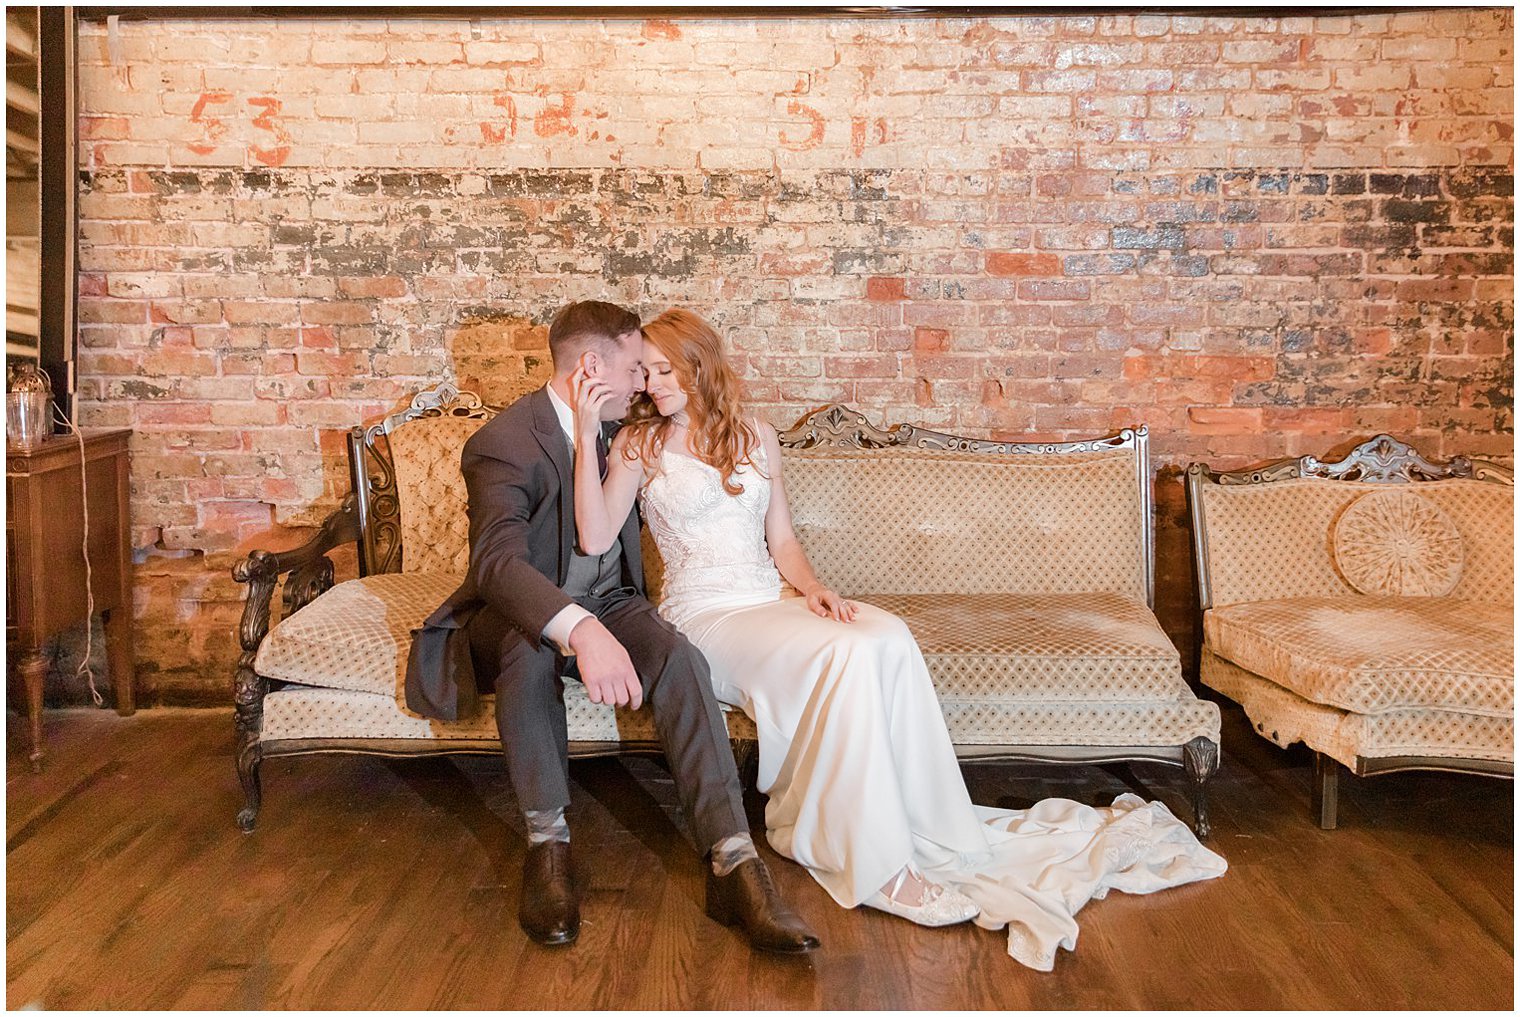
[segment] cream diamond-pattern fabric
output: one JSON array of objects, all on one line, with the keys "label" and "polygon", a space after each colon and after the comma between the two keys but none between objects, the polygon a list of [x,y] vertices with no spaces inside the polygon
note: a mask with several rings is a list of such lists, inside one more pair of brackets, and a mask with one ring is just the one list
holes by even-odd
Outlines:
[{"label": "cream diamond-pattern fabric", "polygon": [[1413,708],[1507,717],[1513,713],[1514,669],[1512,608],[1448,598],[1370,597],[1352,595],[1326,598],[1293,598],[1216,608],[1204,614],[1205,645],[1213,652],[1314,702],[1358,713],[1372,714]]},{"label": "cream diamond-pattern fabric", "polygon": [[275,626],[262,642],[254,662],[255,671],[268,678],[308,685],[365,692],[395,699],[403,693],[407,652],[410,645],[410,633],[458,587],[463,576],[455,573],[390,573],[346,581],[335,586]]},{"label": "cream diamond-pattern fabric", "polygon": [[1510,605],[1514,605],[1514,488],[1508,485],[1470,480],[1459,480],[1421,484],[1419,494],[1454,520],[1461,534],[1464,561],[1461,578],[1450,595],[1456,598]]},{"label": "cream diamond-pattern fabric", "polygon": [[265,696],[260,741],[267,742],[288,739],[335,738],[391,738],[424,739],[449,737],[479,739],[485,744],[499,744],[493,710],[484,709],[475,717],[457,722],[434,721],[404,712],[394,696],[340,689],[291,686],[270,693]]},{"label": "cream diamond-pattern fabric", "polygon": [[404,572],[465,572],[468,567],[468,492],[459,466],[464,443],[486,421],[452,416],[421,418],[402,424],[389,437],[395,464],[401,517],[402,565]]},{"label": "cream diamond-pattern fabric", "polygon": [[[1197,736],[1219,741],[1219,712],[1214,703],[1197,700],[1190,702],[1134,704],[989,704],[942,702],[948,728],[955,745],[1054,745],[1182,746]],[[434,721],[406,713],[392,697],[335,689],[291,686],[266,695],[260,741],[323,738],[477,738],[486,747],[497,743],[493,697],[486,696],[478,716],[459,722]],[[565,694],[570,742],[652,743],[658,740],[647,708],[631,713],[588,701],[579,683],[566,681]],[[756,740],[753,723],[741,712],[724,706],[723,714],[730,738]]]},{"label": "cream diamond-pattern fabric", "polygon": [[1128,449],[1068,456],[1012,457],[897,449],[859,452],[785,450],[784,472],[795,528],[821,578],[840,590],[914,593],[1073,593],[1105,591],[1146,598],[1136,454]]},{"label": "cream diamond-pattern fabric", "polygon": [[964,702],[942,697],[941,706],[953,744],[960,745],[1050,746],[1055,745],[1098,746],[1182,746],[1198,736],[1219,744],[1221,719],[1217,705],[1204,700],[1134,703],[1010,703]]},{"label": "cream diamond-pattern fabric", "polygon": [[[320,738],[394,738],[417,739],[452,738],[479,739],[485,746],[500,745],[494,717],[494,696],[485,695],[479,715],[456,722],[430,720],[404,710],[394,696],[327,688],[309,688],[292,686],[266,695],[260,741]],[[589,702],[583,686],[572,680],[564,684],[570,742],[658,742],[649,709],[632,712]],[[731,737],[755,739],[753,724],[740,712],[722,708]]]},{"label": "cream diamond-pattern fabric", "polygon": [[868,595],[856,597],[901,617],[919,643],[941,701],[980,701],[990,703],[1121,703],[1145,701],[1169,702],[1194,698],[1183,679],[1178,652],[1143,603],[1112,593],[1033,595],[1008,594]]},{"label": "cream diamond-pattern fabric", "polygon": [[1205,649],[1201,665],[1202,682],[1240,704],[1259,733],[1283,748],[1299,741],[1349,767],[1355,767],[1357,757],[1433,756],[1457,759],[1493,760],[1513,763],[1513,717],[1476,715],[1442,710],[1406,709],[1374,714],[1348,712],[1310,701]]},{"label": "cream diamond-pattern fabric", "polygon": [[[255,670],[265,677],[309,687],[283,689],[266,696],[262,738],[361,737],[407,738],[496,736],[493,708],[487,703],[477,717],[454,723],[429,720],[404,708],[405,663],[412,631],[455,590],[463,577],[450,573],[381,574],[339,584],[273,628],[255,658]],[[590,702],[583,685],[572,679],[564,682],[564,701],[572,741],[657,741],[649,710],[632,712]],[[752,722],[746,717],[723,708],[733,738],[756,738]]]},{"label": "cream diamond-pattern fabric", "polygon": [[[1332,526],[1347,505],[1368,492],[1372,485],[1319,478],[1300,478],[1253,485],[1201,484],[1211,596],[1215,606],[1296,596],[1330,596],[1354,592],[1336,570],[1331,549]],[[1465,559],[1462,578],[1450,594],[1459,598],[1513,604],[1513,487],[1469,479],[1418,482],[1417,493],[1452,519],[1460,532]]]},{"label": "cream diamond-pattern fabric", "polygon": [[1340,514],[1332,529],[1333,562],[1340,576],[1359,593],[1377,596],[1444,596],[1454,589],[1461,577],[1463,558],[1462,538],[1455,524],[1445,512],[1412,490],[1373,490],[1352,501]]},{"label": "cream diamond-pattern fabric", "polygon": [[1229,486],[1201,484],[1211,596],[1215,608],[1245,601],[1268,600],[1291,596],[1329,596],[1352,592],[1335,570],[1328,552],[1328,537],[1333,520],[1349,501],[1366,490],[1359,485],[1314,479],[1293,479],[1258,485]]}]

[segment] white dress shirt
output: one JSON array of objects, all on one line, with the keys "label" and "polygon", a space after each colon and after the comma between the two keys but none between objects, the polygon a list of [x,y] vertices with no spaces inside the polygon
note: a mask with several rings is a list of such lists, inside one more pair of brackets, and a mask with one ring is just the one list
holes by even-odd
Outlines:
[{"label": "white dress shirt", "polygon": [[[564,656],[573,656],[574,652],[569,645],[570,634],[578,622],[593,615],[583,607],[572,602],[551,618],[542,631],[542,636],[556,644]],[[572,467],[574,443],[574,413],[553,388],[552,384],[545,387],[559,422],[572,450]]]}]

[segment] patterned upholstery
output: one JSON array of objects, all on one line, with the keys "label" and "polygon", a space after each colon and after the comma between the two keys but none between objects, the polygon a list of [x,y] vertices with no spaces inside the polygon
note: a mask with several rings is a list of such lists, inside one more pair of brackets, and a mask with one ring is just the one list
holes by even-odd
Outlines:
[{"label": "patterned upholstery", "polygon": [[1448,710],[1395,709],[1373,714],[1354,713],[1312,702],[1205,649],[1200,672],[1204,684],[1239,702],[1259,733],[1283,748],[1298,742],[1356,769],[1358,757],[1370,759],[1403,756],[1417,756],[1513,762],[1513,717],[1461,713]]},{"label": "patterned upholstery", "polygon": [[1514,668],[1512,611],[1507,607],[1444,598],[1370,597],[1351,595],[1325,598],[1290,598],[1216,608],[1205,613],[1205,644],[1211,651],[1312,701],[1363,714],[1417,708],[1509,717],[1513,710]]},{"label": "patterned upholstery", "polygon": [[1020,595],[1016,594],[866,595],[856,598],[901,616],[919,643],[942,701],[1004,703],[1101,703],[1174,702],[1194,698],[1182,678],[1179,654],[1144,604],[1115,594]]},{"label": "patterned upholstery", "polygon": [[941,699],[941,706],[953,744],[959,746],[1127,746],[1136,747],[1181,746],[1200,736],[1218,745],[1220,738],[1220,713],[1215,703],[1192,698],[1170,702],[1114,703],[1090,702],[1062,703],[1003,703]]},{"label": "patterned upholstery", "polygon": [[[1182,746],[1196,738],[1219,740],[1219,708],[1195,698],[1181,677],[1179,656],[1145,604],[1147,588],[1136,451],[1010,457],[911,450],[809,452],[786,449],[784,467],[797,529],[820,573],[840,588],[902,615],[924,649],[951,735],[957,746]],[[401,695],[407,636],[455,587],[468,562],[465,488],[458,472],[459,449],[481,421],[443,416],[407,422],[390,435],[399,491],[404,572],[341,583],[269,633],[255,661],[259,674],[292,683],[264,697],[262,740],[344,738],[469,739],[487,748],[497,739],[490,707],[469,721],[449,725],[408,713]],[[581,684],[567,680],[564,693],[571,742],[646,742],[655,738],[647,709],[632,713],[590,703]],[[660,561],[646,536],[644,554],[651,596],[658,600]],[[741,713],[724,708],[731,735],[754,739],[754,725]]]},{"label": "patterned upholstery", "polygon": [[407,652],[411,632],[457,588],[462,577],[454,572],[382,574],[340,583],[274,627],[261,644],[254,664],[256,672],[270,679],[382,695],[394,699],[403,692]]},{"label": "patterned upholstery", "polygon": [[1334,566],[1342,578],[1359,593],[1383,596],[1446,596],[1461,579],[1463,558],[1460,532],[1447,514],[1411,489],[1369,491],[1346,506],[1333,525],[1332,540]]},{"label": "patterned upholstery", "polygon": [[450,572],[462,574],[468,569],[468,545],[467,490],[459,467],[463,443],[486,421],[452,416],[420,418],[403,424],[390,435],[390,445],[395,464],[402,537],[402,569],[407,572]]},{"label": "patterned upholstery", "polygon": [[1514,606],[1514,488],[1507,485],[1468,480],[1456,480],[1420,484],[1419,493],[1453,520],[1461,533],[1464,561],[1461,579],[1449,595],[1457,598]]},{"label": "patterned upholstery", "polygon": [[[327,737],[423,738],[436,737],[497,737],[490,706],[475,718],[455,724],[429,720],[404,708],[405,665],[411,632],[458,586],[461,576],[449,573],[403,573],[378,575],[341,583],[275,627],[261,644],[254,670],[268,678],[310,687],[301,689],[288,688],[266,696],[262,738],[320,737],[310,732],[328,731]],[[656,736],[648,710],[633,713],[590,702],[580,682],[565,681],[564,697],[572,740],[654,740]],[[755,738],[753,723],[740,713],[729,719],[735,737]],[[270,703],[281,703],[271,721]]]},{"label": "patterned upholstery", "polygon": [[[336,689],[290,686],[266,695],[261,736],[263,741],[322,738],[422,739],[451,738],[479,740],[485,748],[499,744],[494,715],[494,697],[485,695],[482,710],[476,717],[454,723],[430,720],[406,711],[393,696]],[[574,681],[565,681],[564,696],[571,742],[657,742],[649,709],[632,712],[590,702],[583,686]],[[723,708],[731,738],[756,739],[753,724],[743,713]]]},{"label": "patterned upholstery", "polygon": [[1054,593],[1113,592],[1146,599],[1136,453],[1130,450],[1025,458],[895,449],[878,451],[784,451],[784,473],[796,531],[821,578],[842,590],[929,593]]},{"label": "patterned upholstery", "polygon": [[[1305,478],[1250,485],[1201,484],[1211,595],[1214,606],[1295,596],[1330,596],[1353,591],[1335,570],[1329,537],[1335,520],[1348,504],[1367,493],[1367,485],[1319,478]],[[1461,579],[1451,596],[1513,605],[1513,487],[1480,481],[1459,479],[1419,483],[1418,494],[1452,519],[1461,535],[1465,561]]]}]

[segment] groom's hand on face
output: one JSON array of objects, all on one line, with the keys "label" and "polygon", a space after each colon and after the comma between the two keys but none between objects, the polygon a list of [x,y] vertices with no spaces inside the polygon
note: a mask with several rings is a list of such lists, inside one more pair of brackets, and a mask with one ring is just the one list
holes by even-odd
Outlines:
[{"label": "groom's hand on face", "polygon": [[575,651],[580,677],[592,702],[612,704],[638,709],[642,702],[642,688],[626,649],[596,617],[587,617],[575,625],[569,637],[570,648]]}]

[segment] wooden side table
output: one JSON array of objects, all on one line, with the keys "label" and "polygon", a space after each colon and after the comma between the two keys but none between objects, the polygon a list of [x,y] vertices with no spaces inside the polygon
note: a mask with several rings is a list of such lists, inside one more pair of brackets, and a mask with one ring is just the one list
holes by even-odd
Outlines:
[{"label": "wooden side table", "polygon": [[118,712],[127,716],[135,711],[134,682],[135,676],[129,510],[128,429],[85,429],[84,450],[88,507],[81,498],[80,445],[73,435],[57,435],[30,452],[7,452],[7,624],[21,650],[19,669],[25,686],[32,739],[30,758],[34,771],[39,771],[43,754],[41,720],[43,681],[47,667],[42,645],[65,628],[87,618],[86,571],[83,551],[85,511],[89,520],[89,554],[95,610],[103,615],[111,683]]}]

